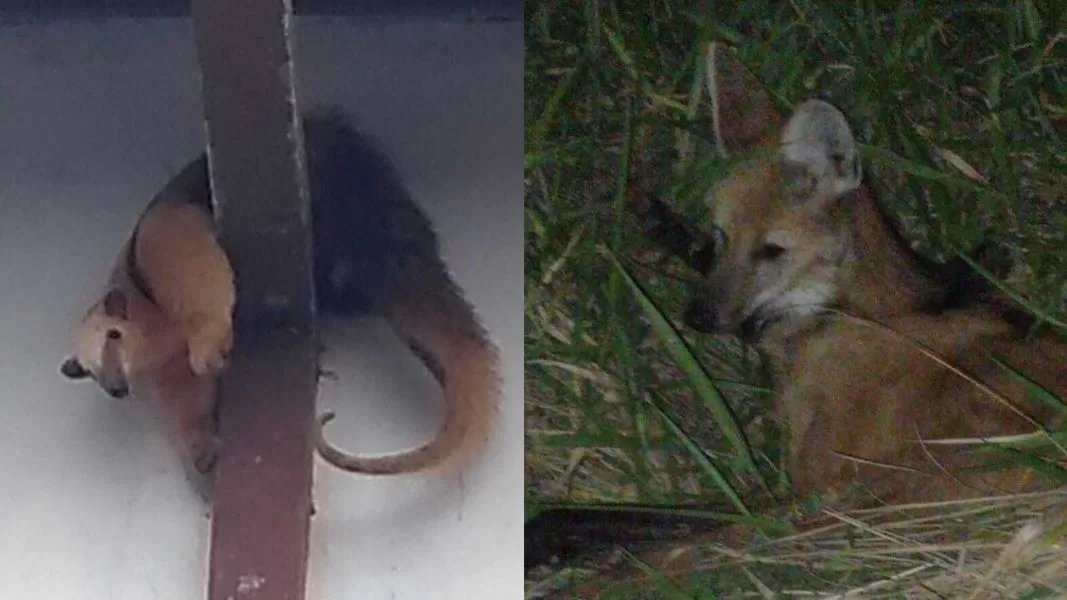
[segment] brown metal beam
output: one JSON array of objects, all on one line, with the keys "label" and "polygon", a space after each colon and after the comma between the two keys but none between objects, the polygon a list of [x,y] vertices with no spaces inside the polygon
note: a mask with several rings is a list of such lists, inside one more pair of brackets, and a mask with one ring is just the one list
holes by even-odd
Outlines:
[{"label": "brown metal beam", "polygon": [[237,279],[236,348],[219,385],[219,432],[223,443],[215,481],[208,600],[301,600],[305,597],[312,458],[311,429],[317,380],[310,207],[299,118],[294,102],[290,3],[286,0],[192,0],[191,7],[201,68],[212,186],[221,242],[232,260]]},{"label": "brown metal beam", "polygon": [[223,376],[220,387],[220,431],[222,449],[215,481],[208,594],[208,600],[303,600],[305,596],[309,520],[311,509],[311,445],[309,437],[317,375],[315,365],[317,350],[310,337],[300,332],[254,332],[239,338],[229,372]]}]

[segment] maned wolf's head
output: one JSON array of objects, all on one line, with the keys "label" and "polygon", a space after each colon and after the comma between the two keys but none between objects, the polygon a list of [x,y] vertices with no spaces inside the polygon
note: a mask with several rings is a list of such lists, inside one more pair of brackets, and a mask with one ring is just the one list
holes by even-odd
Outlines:
[{"label": "maned wolf's head", "polygon": [[60,372],[66,377],[76,380],[91,378],[110,396],[121,399],[130,393],[130,379],[181,348],[182,340],[178,331],[149,300],[135,291],[110,287],[102,299],[89,308],[79,325],[76,334],[75,354],[62,362]]},{"label": "maned wolf's head", "polygon": [[706,288],[691,304],[686,321],[703,331],[734,333],[753,340],[774,324],[776,332],[797,330],[819,309],[836,301],[842,264],[851,247],[846,216],[862,177],[854,138],[841,112],[825,102],[812,99],[800,105],[788,120],[782,119],[753,76],[722,48],[712,43],[708,50],[707,86],[712,98],[717,144],[722,153],[758,151],[740,163],[709,192],[708,203],[714,222],[714,258],[707,273]]}]

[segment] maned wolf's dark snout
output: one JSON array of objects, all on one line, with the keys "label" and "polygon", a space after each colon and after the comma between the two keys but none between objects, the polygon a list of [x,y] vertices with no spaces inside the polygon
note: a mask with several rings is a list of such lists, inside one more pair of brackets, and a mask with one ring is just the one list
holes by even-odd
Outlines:
[{"label": "maned wolf's dark snout", "polygon": [[756,340],[765,327],[776,320],[769,320],[755,313],[742,321],[736,330],[724,331],[720,317],[716,309],[707,300],[700,298],[691,300],[684,313],[683,322],[689,327],[702,333],[735,333],[743,340],[751,342]]}]

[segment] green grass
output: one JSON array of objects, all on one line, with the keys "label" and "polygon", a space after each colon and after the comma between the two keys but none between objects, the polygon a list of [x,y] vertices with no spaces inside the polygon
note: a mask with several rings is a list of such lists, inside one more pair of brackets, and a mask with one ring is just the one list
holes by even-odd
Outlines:
[{"label": "green grass", "polygon": [[694,334],[677,325],[691,286],[691,274],[662,256],[641,236],[627,208],[627,200],[655,190],[699,224],[703,193],[725,167],[715,154],[702,84],[703,41],[731,43],[784,110],[816,94],[829,100],[847,113],[862,143],[863,158],[889,208],[921,251],[940,259],[989,241],[993,261],[1029,267],[1009,282],[1012,294],[1053,325],[1067,321],[1067,28],[1067,1],[972,2],[883,2],[726,2],[607,1],[526,3],[525,151],[527,503],[612,501],[715,504],[741,513],[781,483],[776,431],[765,426],[770,392],[754,352],[726,339]]}]

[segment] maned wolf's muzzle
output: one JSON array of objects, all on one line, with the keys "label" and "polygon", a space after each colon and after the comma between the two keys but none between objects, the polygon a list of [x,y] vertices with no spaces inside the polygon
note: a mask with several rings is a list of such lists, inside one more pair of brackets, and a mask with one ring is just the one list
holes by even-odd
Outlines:
[{"label": "maned wolf's muzzle", "polygon": [[[722,324],[717,311],[706,299],[696,298],[691,300],[684,313],[683,322],[689,327],[702,333],[727,333],[722,329]],[[755,341],[761,332],[771,321],[762,318],[757,314],[753,314],[744,320],[738,327],[735,333],[744,341]]]}]

